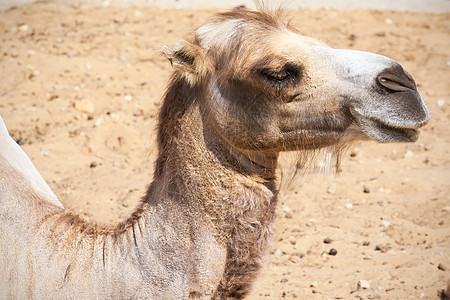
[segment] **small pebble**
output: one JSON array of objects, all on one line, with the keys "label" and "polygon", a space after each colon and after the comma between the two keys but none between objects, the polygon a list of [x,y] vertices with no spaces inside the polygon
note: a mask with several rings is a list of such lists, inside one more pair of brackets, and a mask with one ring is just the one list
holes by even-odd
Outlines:
[{"label": "small pebble", "polygon": [[302,258],[306,255],[301,251],[298,251],[293,254],[294,255],[300,258]]},{"label": "small pebble", "polygon": [[90,164],[90,168],[95,168],[97,166],[97,162],[91,162]]},{"label": "small pebble", "polygon": [[19,25],[19,30],[22,31],[27,31],[29,28],[29,26],[25,24],[24,24],[20,26]]},{"label": "small pebble", "polygon": [[286,205],[284,205],[283,208],[282,208],[285,215],[285,218],[291,219],[293,217],[292,212],[292,210]]},{"label": "small pebble", "polygon": [[389,245],[382,245],[378,244],[375,246],[375,250],[378,251],[382,251],[380,252],[384,253],[391,249],[391,246]]},{"label": "small pebble", "polygon": [[445,100],[443,99],[439,99],[437,102],[438,107],[443,107],[445,103]]},{"label": "small pebble", "polygon": [[363,192],[366,193],[370,193],[370,188],[365,186],[364,187]]},{"label": "small pebble", "polygon": [[310,283],[310,287],[312,288],[316,288],[318,285],[318,284],[315,280],[315,282]]},{"label": "small pebble", "polygon": [[274,253],[275,256],[282,256],[283,254],[283,252],[279,249],[277,249]]},{"label": "small pebble", "polygon": [[288,240],[290,243],[290,244],[294,245],[298,242],[296,240],[293,236],[289,236],[288,239]]},{"label": "small pebble", "polygon": [[391,19],[387,18],[386,20],[385,18],[385,23],[389,25],[393,24],[393,21]]},{"label": "small pebble", "polygon": [[94,124],[95,127],[99,127],[104,121],[104,119],[105,118],[101,117],[97,119]]},{"label": "small pebble", "polygon": [[75,109],[83,113],[89,113],[87,114],[93,113],[95,109],[93,103],[90,101],[86,99],[84,99],[77,101],[74,105]]},{"label": "small pebble", "polygon": [[330,184],[330,185],[327,189],[327,193],[332,194],[334,194],[336,191],[336,184],[332,183],[334,184]]},{"label": "small pebble", "polygon": [[344,206],[348,209],[352,209],[353,208],[353,204],[352,203],[348,203]]},{"label": "small pebble", "polygon": [[390,222],[385,220],[384,220],[380,223],[386,228],[390,226]]},{"label": "small pebble", "polygon": [[333,241],[330,237],[326,237],[323,241],[323,243],[328,244],[332,242]]},{"label": "small pebble", "polygon": [[16,143],[20,146],[22,146],[24,143],[22,139],[20,138],[19,137],[16,141]]},{"label": "small pebble", "polygon": [[333,256],[337,255],[337,250],[334,248],[330,249],[330,250],[328,254]]},{"label": "small pebble", "polygon": [[46,147],[42,147],[40,150],[41,154],[48,157],[49,155],[48,151]]},{"label": "small pebble", "polygon": [[290,261],[294,263],[299,263],[301,260],[301,258],[295,255],[291,255],[289,258]]},{"label": "small pebble", "polygon": [[369,246],[370,245],[370,241],[364,241],[363,244],[363,246]]},{"label": "small pebble", "polygon": [[409,150],[405,153],[404,157],[406,158],[410,158],[414,156],[414,153],[410,150]]},{"label": "small pebble", "polygon": [[447,269],[447,268],[444,264],[440,263],[439,262],[438,269],[442,271],[446,271]]},{"label": "small pebble", "polygon": [[356,40],[358,36],[356,34],[352,34],[349,36],[349,40],[354,41]]},{"label": "small pebble", "polygon": [[370,285],[368,281],[366,280],[359,280],[357,284],[357,290],[359,291],[363,289],[369,289],[370,287]]}]

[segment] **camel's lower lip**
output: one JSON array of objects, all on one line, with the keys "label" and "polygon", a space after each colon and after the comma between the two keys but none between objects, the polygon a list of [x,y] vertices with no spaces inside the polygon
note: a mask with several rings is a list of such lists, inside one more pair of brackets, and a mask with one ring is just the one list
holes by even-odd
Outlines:
[{"label": "camel's lower lip", "polygon": [[412,128],[408,126],[402,126],[402,124],[390,124],[378,119],[372,117],[366,116],[357,111],[352,110],[352,112],[359,126],[366,134],[376,141],[385,143],[390,142],[413,142],[417,141],[419,134],[419,130]]},{"label": "camel's lower lip", "polygon": [[383,133],[377,137],[381,137],[382,137],[382,141],[386,142],[390,142],[390,141],[394,142],[398,141],[399,142],[414,142],[418,140],[419,131],[415,129],[410,128],[406,128],[396,127],[380,122],[377,120],[372,120],[374,125],[377,129],[378,133]]}]

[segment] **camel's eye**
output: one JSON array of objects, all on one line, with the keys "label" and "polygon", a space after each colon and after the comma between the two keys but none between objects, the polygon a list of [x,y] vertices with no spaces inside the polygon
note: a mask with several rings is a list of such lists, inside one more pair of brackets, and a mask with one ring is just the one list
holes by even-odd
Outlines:
[{"label": "camel's eye", "polygon": [[289,73],[285,71],[281,71],[277,72],[270,70],[265,70],[264,72],[263,70],[263,75],[268,79],[272,81],[279,82],[281,82],[289,78],[290,74]]},{"label": "camel's eye", "polygon": [[264,69],[260,72],[264,77],[272,83],[279,84],[283,84],[287,82],[290,82],[295,79],[298,78],[300,72],[300,68],[296,65],[286,64],[286,65],[282,67],[283,68],[277,70],[275,69]]}]

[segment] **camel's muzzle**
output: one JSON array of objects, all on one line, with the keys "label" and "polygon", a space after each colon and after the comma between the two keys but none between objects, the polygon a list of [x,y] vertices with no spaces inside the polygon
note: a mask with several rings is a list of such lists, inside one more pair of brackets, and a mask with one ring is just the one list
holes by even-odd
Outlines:
[{"label": "camel's muzzle", "polygon": [[365,52],[349,50],[334,50],[335,66],[337,70],[337,77],[340,83],[342,95],[347,99],[350,112],[356,123],[368,136],[379,142],[415,142],[418,137],[418,129],[426,124],[430,118],[428,109],[419,93],[412,77],[398,63],[391,59],[383,56]]}]

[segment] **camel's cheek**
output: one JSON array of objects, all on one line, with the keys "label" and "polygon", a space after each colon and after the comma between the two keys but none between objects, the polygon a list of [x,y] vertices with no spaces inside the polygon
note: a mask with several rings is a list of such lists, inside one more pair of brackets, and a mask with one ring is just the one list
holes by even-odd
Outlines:
[{"label": "camel's cheek", "polygon": [[226,141],[236,148],[250,150],[264,149],[267,145],[272,144],[279,135],[279,129],[277,126],[277,115],[274,110],[278,108],[272,105],[268,105],[266,100],[260,95],[248,95],[240,90],[236,89],[228,89],[219,84],[211,84],[209,88],[209,98],[204,100],[209,102],[204,107],[204,116],[212,129]]}]

